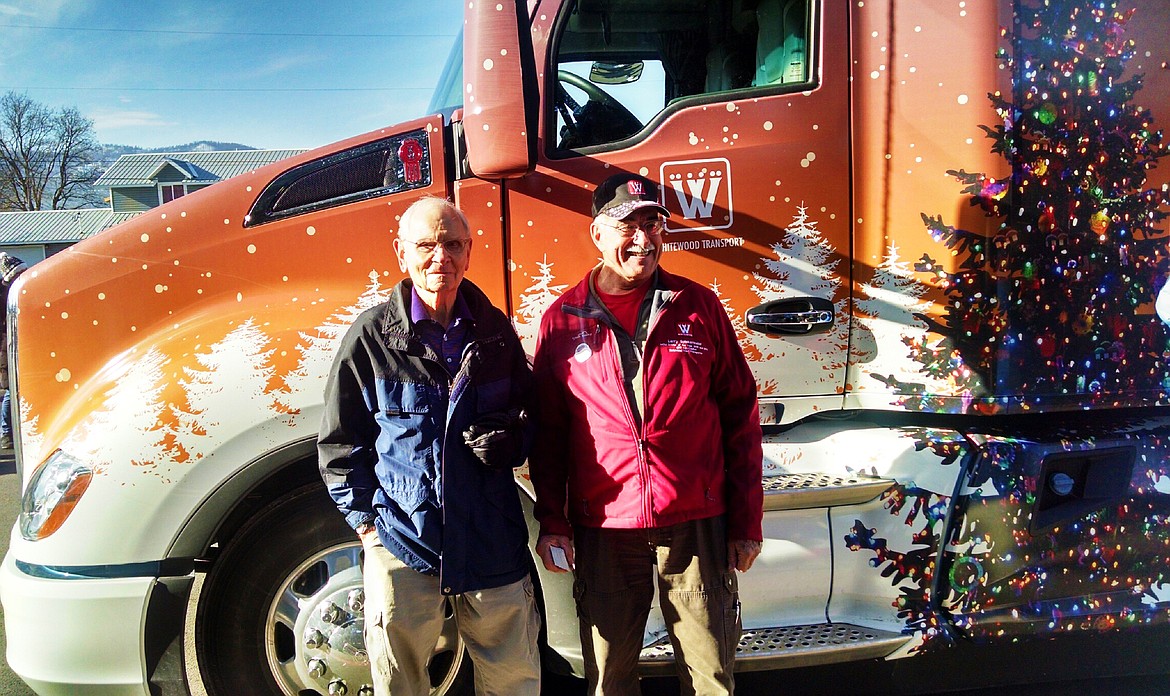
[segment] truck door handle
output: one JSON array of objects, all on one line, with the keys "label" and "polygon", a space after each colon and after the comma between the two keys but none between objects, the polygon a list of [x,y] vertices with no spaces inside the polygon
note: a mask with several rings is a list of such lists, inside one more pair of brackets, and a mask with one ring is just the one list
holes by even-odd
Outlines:
[{"label": "truck door handle", "polygon": [[745,318],[749,329],[769,334],[794,335],[803,335],[828,332],[834,324],[834,307],[830,300],[814,297],[801,297],[776,300],[748,309]]}]

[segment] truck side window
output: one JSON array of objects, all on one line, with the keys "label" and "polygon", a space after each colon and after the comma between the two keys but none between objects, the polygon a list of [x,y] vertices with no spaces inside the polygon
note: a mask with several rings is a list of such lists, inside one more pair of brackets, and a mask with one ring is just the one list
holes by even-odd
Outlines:
[{"label": "truck side window", "polygon": [[302,164],[280,175],[264,188],[253,205],[245,221],[245,226],[252,226],[323,209],[411,189],[429,186],[431,182],[427,134],[423,131],[415,131],[368,143]]},{"label": "truck side window", "polygon": [[675,0],[671,2],[640,0],[579,0],[569,5],[560,18],[552,55],[556,86],[552,88],[556,131],[547,139],[559,151],[590,149],[634,138],[665,112],[693,104],[745,97],[757,92],[796,91],[807,89],[815,74],[810,63],[814,0]]}]

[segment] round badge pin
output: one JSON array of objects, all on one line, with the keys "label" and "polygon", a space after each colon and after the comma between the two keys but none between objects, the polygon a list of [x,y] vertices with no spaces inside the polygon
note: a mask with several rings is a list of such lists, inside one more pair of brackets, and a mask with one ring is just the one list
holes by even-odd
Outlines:
[{"label": "round badge pin", "polygon": [[580,343],[575,350],[574,358],[577,362],[582,363],[588,360],[592,356],[593,352],[589,345],[584,343]]}]

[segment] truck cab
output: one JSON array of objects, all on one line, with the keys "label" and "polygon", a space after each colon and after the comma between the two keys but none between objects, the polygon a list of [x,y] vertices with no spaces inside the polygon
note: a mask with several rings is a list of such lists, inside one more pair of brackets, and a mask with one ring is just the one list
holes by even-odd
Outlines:
[{"label": "truck cab", "polygon": [[[339,339],[359,313],[383,301],[401,277],[390,245],[399,215],[422,194],[452,198],[471,220],[474,259],[468,276],[508,313],[530,353],[544,309],[598,262],[587,234],[591,191],[612,173],[634,172],[658,181],[668,210],[662,266],[710,287],[721,298],[756,377],[764,432],[764,552],[741,581],[744,632],[736,668],[752,671],[852,661],[919,659],[950,646],[1163,624],[1170,618],[1166,516],[1170,511],[1167,334],[1154,302],[1165,281],[1166,152],[1158,122],[1170,105],[1168,14],[1161,1],[936,3],[923,0],[536,0],[496,3],[471,2],[428,115],[295,156],[176,199],[36,265],[13,287],[11,332],[22,508],[0,576],[10,666],[40,694],[258,693],[362,693],[369,676],[362,638],[361,547],[325,493],[315,463],[324,381]],[[537,561],[548,670],[582,672],[570,577],[548,575]],[[451,626],[431,660],[434,694],[469,693],[471,664]],[[670,673],[675,658],[657,609],[646,629],[643,674]],[[516,483],[530,509],[533,489],[523,468]]]}]

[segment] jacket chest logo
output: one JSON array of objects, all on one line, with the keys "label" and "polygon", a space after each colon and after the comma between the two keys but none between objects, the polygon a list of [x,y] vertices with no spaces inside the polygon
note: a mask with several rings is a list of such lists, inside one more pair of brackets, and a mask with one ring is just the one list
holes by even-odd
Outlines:
[{"label": "jacket chest logo", "polygon": [[689,323],[677,323],[677,337],[663,341],[662,347],[666,352],[678,354],[701,355],[708,353],[709,349],[701,337],[695,338],[693,331],[693,325]]}]

